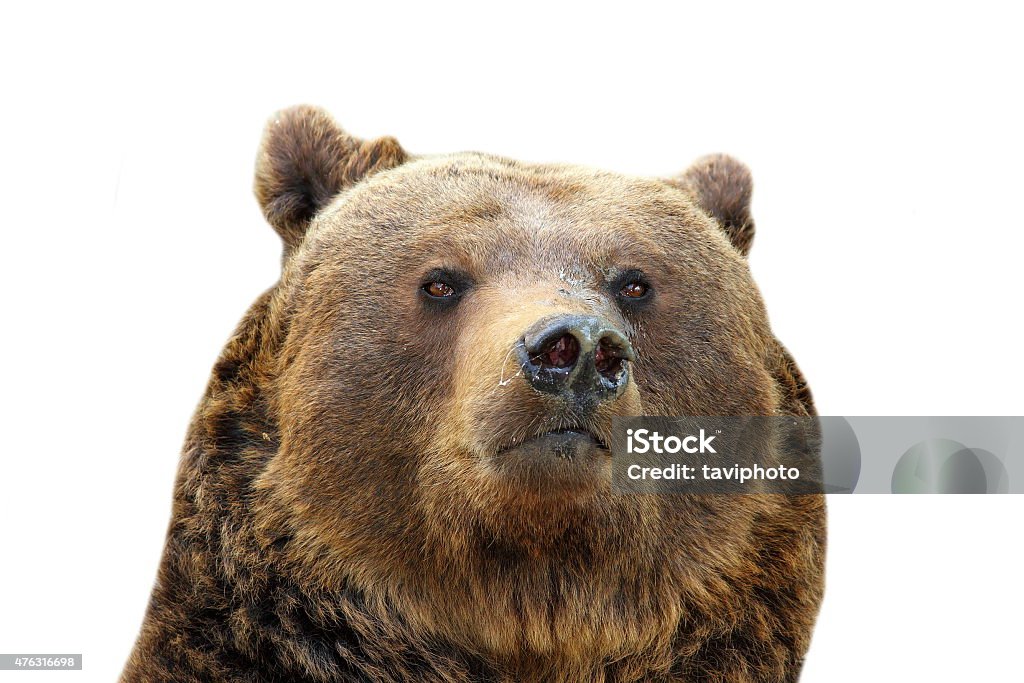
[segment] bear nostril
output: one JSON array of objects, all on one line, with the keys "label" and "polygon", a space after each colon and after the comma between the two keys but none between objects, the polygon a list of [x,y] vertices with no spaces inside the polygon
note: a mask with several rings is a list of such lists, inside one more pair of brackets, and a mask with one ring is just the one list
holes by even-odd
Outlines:
[{"label": "bear nostril", "polygon": [[566,333],[553,341],[542,350],[537,359],[542,366],[546,367],[563,368],[570,367],[575,364],[579,356],[580,348],[578,340],[571,334]]},{"label": "bear nostril", "polygon": [[596,369],[601,375],[610,380],[616,380],[622,371],[623,365],[623,361],[626,360],[626,352],[622,347],[606,337],[601,339],[595,352],[594,360]]}]

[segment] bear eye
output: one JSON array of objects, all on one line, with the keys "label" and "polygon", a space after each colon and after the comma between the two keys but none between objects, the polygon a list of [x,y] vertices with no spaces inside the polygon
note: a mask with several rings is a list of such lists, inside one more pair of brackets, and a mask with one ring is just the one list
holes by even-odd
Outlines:
[{"label": "bear eye", "polygon": [[636,299],[644,297],[648,292],[649,288],[647,284],[639,281],[631,281],[624,285],[619,292],[620,296]]},{"label": "bear eye", "polygon": [[419,296],[423,304],[428,310],[439,311],[449,310],[455,306],[473,285],[473,280],[461,271],[442,268],[437,268],[429,271],[420,279]]},{"label": "bear eye", "polygon": [[653,289],[648,279],[640,270],[630,269],[625,272],[611,284],[611,289],[622,304],[633,306],[645,305],[652,297]]},{"label": "bear eye", "polygon": [[450,285],[441,281],[433,281],[427,283],[422,286],[423,291],[428,295],[435,298],[447,298],[455,295],[455,289]]}]

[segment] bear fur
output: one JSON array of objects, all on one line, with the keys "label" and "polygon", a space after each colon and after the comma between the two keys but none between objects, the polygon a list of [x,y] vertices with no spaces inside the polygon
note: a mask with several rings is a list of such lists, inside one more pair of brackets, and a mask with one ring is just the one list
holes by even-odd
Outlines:
[{"label": "bear fur", "polygon": [[[346,134],[319,108],[299,107],[278,113],[268,125],[257,160],[255,191],[265,216],[285,242],[281,279],[250,308],[219,357],[184,444],[167,541],[144,624],[121,680],[202,682],[467,681],[796,681],[823,593],[825,514],[823,495],[621,495],[610,492],[607,450],[588,460],[523,473],[501,459],[533,438],[557,429],[581,429],[608,444],[613,415],[814,415],[812,397],[794,361],[770,331],[764,307],[745,260],[753,237],[750,173],[729,156],[706,157],[675,179],[643,179],[566,165],[529,164],[477,153],[414,157],[390,137],[366,142]],[[529,386],[512,351],[530,325],[547,315],[583,311],[599,314],[619,325],[636,349],[628,385],[614,400],[581,409]],[[425,282],[449,271],[460,273],[458,302],[439,308],[422,294]],[[617,277],[640,270],[653,292],[641,306],[616,300]]]}]

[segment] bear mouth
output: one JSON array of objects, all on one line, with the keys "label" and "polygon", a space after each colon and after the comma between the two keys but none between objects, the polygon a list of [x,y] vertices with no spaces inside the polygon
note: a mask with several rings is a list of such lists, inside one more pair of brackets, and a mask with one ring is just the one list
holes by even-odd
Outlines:
[{"label": "bear mouth", "polygon": [[546,431],[503,447],[488,459],[490,474],[515,490],[527,491],[545,498],[550,496],[563,497],[567,494],[592,492],[610,485],[611,471],[610,452],[604,440],[593,432],[583,428],[571,427]]},{"label": "bear mouth", "polygon": [[534,445],[543,447],[545,445],[551,446],[555,457],[572,458],[572,453],[566,450],[565,446],[576,445],[584,445],[588,442],[592,447],[606,451],[610,450],[605,441],[596,433],[581,427],[567,427],[540,432],[523,440],[509,443],[498,449],[497,456],[517,449]]}]

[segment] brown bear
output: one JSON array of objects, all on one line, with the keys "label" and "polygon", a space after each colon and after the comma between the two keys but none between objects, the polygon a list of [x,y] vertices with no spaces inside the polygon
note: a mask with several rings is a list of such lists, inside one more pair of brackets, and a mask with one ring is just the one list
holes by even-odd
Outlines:
[{"label": "brown bear", "polygon": [[384,681],[796,681],[822,596],[825,536],[823,495],[623,495],[611,491],[609,447],[612,417],[646,415],[814,415],[811,394],[793,360],[773,335],[745,258],[753,238],[750,174],[728,156],[705,157],[677,178],[643,179],[568,165],[528,164],[486,154],[411,156],[392,138],[364,141],[348,135],[318,108],[298,107],[277,114],[268,125],[257,162],[255,191],[265,216],[285,242],[281,279],[251,307],[218,359],[184,444],[167,541],[150,605],[122,681]]}]

